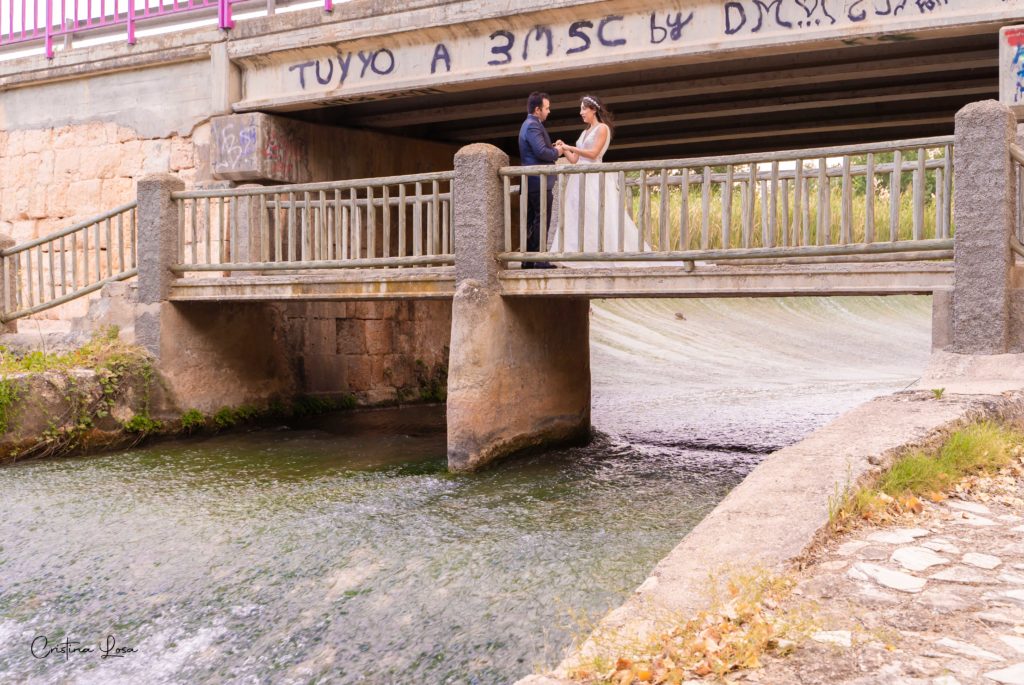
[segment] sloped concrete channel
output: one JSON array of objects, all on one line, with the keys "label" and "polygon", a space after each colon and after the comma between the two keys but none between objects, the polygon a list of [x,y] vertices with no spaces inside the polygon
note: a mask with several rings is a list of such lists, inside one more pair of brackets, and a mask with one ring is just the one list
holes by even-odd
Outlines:
[{"label": "sloped concrete channel", "polygon": [[[782,568],[797,561],[819,537],[828,521],[830,499],[843,489],[882,470],[904,449],[938,445],[950,431],[978,419],[1018,419],[1024,416],[1024,361],[1019,354],[982,357],[937,353],[913,389],[872,400],[848,412],[797,443],[777,451],[761,463],[732,492],[665,557],[625,603],[605,616],[590,636],[561,662],[552,673],[527,676],[516,685],[553,685],[567,683],[572,670],[598,656],[617,657],[616,646],[636,644],[655,629],[708,606],[707,578],[748,568]],[[951,390],[936,399],[931,387]]]}]

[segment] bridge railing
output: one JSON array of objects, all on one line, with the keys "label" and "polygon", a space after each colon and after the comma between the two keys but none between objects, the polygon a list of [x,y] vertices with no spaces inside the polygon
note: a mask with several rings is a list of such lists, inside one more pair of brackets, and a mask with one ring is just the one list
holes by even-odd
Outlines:
[{"label": "bridge railing", "polygon": [[[87,36],[94,38],[114,35],[123,31],[128,44],[136,44],[136,27],[152,28],[216,18],[218,27],[226,30],[234,27],[233,10],[236,6],[248,11],[263,11],[272,15],[276,7],[303,3],[285,0],[0,0],[0,51],[11,46],[42,42],[45,55],[50,58],[54,57],[55,41],[63,41],[65,49],[69,47],[73,36]],[[333,0],[324,0],[324,11],[333,11]]]},{"label": "bridge railing", "polygon": [[108,283],[137,276],[137,202],[131,202],[57,232],[0,251],[0,283],[4,283],[1,321],[7,322],[51,308],[98,290]]},{"label": "bridge railing", "polygon": [[179,260],[172,270],[182,274],[192,272],[270,272],[290,270],[452,265],[452,186],[454,171],[409,175],[322,183],[175,192],[171,196],[177,203],[179,222]]},{"label": "bridge railing", "polygon": [[[952,255],[952,136],[805,150],[647,162],[507,167],[500,171],[504,187],[505,252],[498,258],[506,262],[554,261],[575,262],[691,262],[695,260],[776,259],[950,259]],[[536,176],[541,186],[551,189],[553,209],[549,226],[540,225],[540,251],[526,251],[528,204],[520,191]],[[549,210],[546,192],[539,192],[541,215]]]},{"label": "bridge railing", "polygon": [[1011,144],[1010,149],[1010,155],[1015,183],[1016,225],[1010,243],[1012,249],[1016,256],[1024,258],[1024,148]]}]

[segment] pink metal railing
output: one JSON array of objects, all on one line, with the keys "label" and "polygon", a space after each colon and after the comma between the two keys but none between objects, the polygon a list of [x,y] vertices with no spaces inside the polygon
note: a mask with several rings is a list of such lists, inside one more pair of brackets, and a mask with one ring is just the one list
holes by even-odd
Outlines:
[{"label": "pink metal railing", "polygon": [[[55,40],[89,32],[104,32],[108,34],[124,25],[128,44],[136,44],[135,32],[137,24],[163,20],[163,24],[172,23],[179,16],[188,13],[216,14],[218,27],[223,30],[233,29],[232,6],[237,4],[262,5],[256,0],[0,0],[0,49],[22,43],[43,42],[47,58],[53,58]],[[333,11],[333,0],[324,0],[324,11]],[[274,1],[266,4],[268,14],[273,13]],[[194,19],[182,17],[182,22]]]}]

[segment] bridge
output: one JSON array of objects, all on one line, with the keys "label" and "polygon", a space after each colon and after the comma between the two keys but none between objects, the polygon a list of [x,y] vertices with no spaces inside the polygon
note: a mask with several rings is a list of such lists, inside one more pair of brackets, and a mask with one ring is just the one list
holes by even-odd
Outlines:
[{"label": "bridge", "polygon": [[[0,253],[0,318],[7,324],[75,303],[117,281],[136,282],[135,335],[158,359],[172,391],[197,403],[266,397],[297,388],[280,379],[302,375],[302,389],[329,393],[336,363],[383,384],[395,359],[413,356],[427,340],[448,367],[449,463],[465,470],[531,445],[584,439],[589,429],[588,301],[592,298],[932,294],[934,347],[969,354],[1000,354],[1024,347],[1019,313],[1022,186],[1014,111],[1019,93],[1020,36],[1004,24],[1024,17],[1024,0],[698,2],[672,9],[637,0],[522,2],[514,11],[466,2],[347,3],[235,21],[231,1],[139,8],[135,3],[84,23],[59,0],[36,0],[48,19],[18,33],[1,5],[0,76],[1,230],[9,234]],[[583,90],[598,90],[620,115],[608,163],[521,167],[511,159],[525,91],[549,89],[559,110],[549,127],[557,137],[576,129],[573,104]],[[566,249],[564,197],[574,184],[600,208],[597,251]],[[532,176],[554,190],[553,218],[536,253],[525,250],[526,208],[520,193]],[[160,26],[180,15],[209,19],[211,26],[146,37],[143,26]],[[644,237],[635,251],[625,250],[624,230],[632,222]],[[410,303],[404,319],[375,307],[394,302]],[[564,268],[526,271],[520,265],[553,260]],[[379,360],[366,362],[371,338],[383,341]],[[75,42],[90,35],[115,41],[84,48]],[[294,337],[304,349],[299,372],[294,367]],[[968,104],[999,93],[1003,103]]]}]

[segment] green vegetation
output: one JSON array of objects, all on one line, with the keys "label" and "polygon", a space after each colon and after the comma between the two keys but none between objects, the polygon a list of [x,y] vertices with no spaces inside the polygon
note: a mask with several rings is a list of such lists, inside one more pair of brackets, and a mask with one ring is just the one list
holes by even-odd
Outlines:
[{"label": "green vegetation", "polygon": [[16,403],[22,395],[19,386],[9,378],[5,377],[0,380],[0,434],[6,433],[11,425],[15,409]]},{"label": "green vegetation", "polygon": [[124,430],[129,433],[138,434],[142,436],[156,432],[163,428],[163,423],[150,417],[148,414],[136,414],[129,420],[122,424]]},{"label": "green vegetation", "polygon": [[945,388],[932,388],[931,391],[935,399],[942,399],[944,394]]},{"label": "green vegetation", "polygon": [[189,434],[206,426],[207,418],[203,413],[196,409],[190,409],[183,413],[179,420],[181,428],[188,434]]},{"label": "green vegetation", "polygon": [[943,497],[942,493],[967,476],[994,473],[1011,463],[1013,458],[1024,450],[1024,435],[993,422],[980,422],[953,433],[939,450],[932,452],[914,450],[902,456],[872,484],[838,493],[830,502],[830,532],[837,532],[864,520],[883,521],[906,511],[921,511],[919,496],[937,500]]}]

